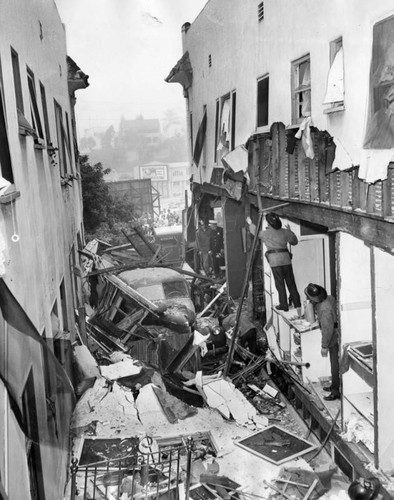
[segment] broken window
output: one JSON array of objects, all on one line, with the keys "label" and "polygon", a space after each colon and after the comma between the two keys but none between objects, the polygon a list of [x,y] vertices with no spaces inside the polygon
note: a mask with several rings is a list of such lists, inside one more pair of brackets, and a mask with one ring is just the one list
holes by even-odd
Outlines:
[{"label": "broken window", "polygon": [[136,305],[132,303],[130,299],[128,300],[124,299],[124,297],[119,293],[117,298],[113,300],[113,304],[109,315],[109,319],[115,324],[117,324],[123,320],[127,316],[137,311]]},{"label": "broken window", "polygon": [[298,124],[306,117],[311,116],[311,79],[310,58],[309,54],[292,63],[292,124]]},{"label": "broken window", "polygon": [[220,111],[220,116],[218,121],[216,149],[217,149],[217,160],[219,160],[235,147],[235,136],[236,102],[236,92],[234,91],[230,94],[228,94],[220,99],[219,107]]},{"label": "broken window", "polygon": [[258,80],[257,85],[257,127],[262,127],[268,125],[268,116],[269,94],[269,77],[265,76]]},{"label": "broken window", "polygon": [[0,174],[4,179],[12,184],[14,183],[12,165],[10,152],[8,140],[7,123],[6,121],[5,106],[3,89],[3,85],[1,65],[1,60],[0,62],[0,142],[1,146],[0,151]]},{"label": "broken window", "polygon": [[337,109],[344,105],[344,66],[342,37],[330,43],[330,69],[328,74],[326,92],[323,104],[329,104],[330,106],[326,112]]},{"label": "broken window", "polygon": [[373,31],[373,42],[370,81],[369,118],[364,143],[364,147],[368,149],[389,149],[394,148],[394,16],[375,24]]},{"label": "broken window", "polygon": [[28,85],[30,97],[30,103],[32,126],[35,131],[37,136],[35,139],[35,144],[43,146],[44,144],[44,138],[41,120],[38,108],[36,93],[35,85],[34,76],[30,69],[28,67],[27,72]]}]

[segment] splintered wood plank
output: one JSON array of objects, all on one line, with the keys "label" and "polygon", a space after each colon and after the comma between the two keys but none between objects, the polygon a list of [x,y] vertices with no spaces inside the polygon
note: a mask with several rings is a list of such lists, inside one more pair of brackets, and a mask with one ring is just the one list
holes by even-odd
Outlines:
[{"label": "splintered wood plank", "polygon": [[287,154],[288,160],[289,181],[288,179],[289,187],[289,197],[292,199],[297,199],[298,197],[297,184],[298,177],[297,173],[296,154],[295,153],[291,154]]},{"label": "splintered wood plank", "polygon": [[279,160],[278,164],[279,172],[279,177],[278,181],[279,185],[279,196],[283,197],[288,195],[288,156],[286,153],[286,132],[285,127],[283,123],[279,123],[278,128],[278,144]]}]

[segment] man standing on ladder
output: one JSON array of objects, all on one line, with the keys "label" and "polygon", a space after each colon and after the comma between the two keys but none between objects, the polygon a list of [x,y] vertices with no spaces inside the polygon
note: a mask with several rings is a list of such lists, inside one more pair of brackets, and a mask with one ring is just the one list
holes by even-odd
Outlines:
[{"label": "man standing on ladder", "polygon": [[[294,277],[291,259],[292,257],[287,245],[297,245],[298,241],[297,237],[290,229],[289,225],[282,229],[282,223],[279,217],[273,213],[267,213],[265,217],[269,226],[259,234],[261,240],[265,245],[267,249],[265,255],[270,266],[274,277],[275,285],[279,295],[279,304],[276,309],[285,311],[289,311],[289,305],[287,300],[286,285],[287,286],[292,304],[297,308],[298,315],[301,316],[301,307],[300,296],[298,292]],[[256,227],[252,222],[249,216],[246,221],[249,225],[250,231],[254,236]]]}]

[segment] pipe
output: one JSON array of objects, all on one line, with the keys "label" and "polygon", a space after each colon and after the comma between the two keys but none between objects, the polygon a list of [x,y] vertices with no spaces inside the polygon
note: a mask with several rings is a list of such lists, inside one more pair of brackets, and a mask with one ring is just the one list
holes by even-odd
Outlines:
[{"label": "pipe", "polygon": [[310,367],[310,363],[309,362],[301,363],[303,362],[287,361],[283,360],[281,361],[277,361],[281,364],[295,366],[303,367],[303,366],[308,369]]},{"label": "pipe", "polygon": [[219,289],[217,294],[212,300],[197,316],[197,318],[201,318],[205,313],[220,297],[224,292],[226,288],[226,283],[224,283]]}]

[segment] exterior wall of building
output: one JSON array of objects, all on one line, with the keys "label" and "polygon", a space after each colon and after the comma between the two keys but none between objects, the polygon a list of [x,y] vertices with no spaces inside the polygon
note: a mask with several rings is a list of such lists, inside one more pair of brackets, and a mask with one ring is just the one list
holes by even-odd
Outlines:
[{"label": "exterior wall of building", "polygon": [[[0,197],[0,236],[5,246],[1,258],[3,279],[30,319],[39,333],[49,340],[67,332],[68,346],[75,338],[74,297],[71,264],[78,261],[78,240],[82,242],[82,206],[78,167],[75,156],[72,119],[73,115],[67,83],[67,71],[65,31],[53,0],[16,0],[1,4],[0,36],[1,85],[14,183],[15,194]],[[0,333],[2,345],[1,365],[5,371],[9,354],[6,349],[13,349],[13,358],[20,368],[20,396],[31,368],[33,373],[36,413],[42,441],[40,447],[45,498],[62,498],[68,460],[68,422],[72,409],[72,403],[58,394],[55,399],[58,427],[56,436],[52,426],[45,385],[44,364],[41,345],[29,338],[7,339],[7,324],[0,316]],[[0,420],[5,423],[5,446],[2,450],[3,467],[0,476],[9,498],[30,498],[30,492],[25,440],[22,431],[16,426],[8,401]],[[22,135],[19,129],[11,52],[11,48],[18,54],[24,115],[32,125],[30,97],[27,76],[28,68],[34,76],[37,104],[44,136],[41,147],[37,147],[32,135]],[[54,99],[62,109],[63,130],[58,141],[55,114]],[[50,137],[46,134],[40,84],[45,87]],[[60,150],[68,134],[70,151],[62,158]],[[60,359],[64,366],[68,365],[67,359]],[[64,170],[59,166],[62,159]]]},{"label": "exterior wall of building", "polygon": [[[236,90],[236,122],[235,145],[243,144],[256,130],[257,104],[257,79],[269,74],[269,125],[277,121],[283,122],[286,126],[291,125],[291,62],[309,53],[311,63],[312,109],[312,119],[315,126],[339,138],[356,162],[359,157],[359,151],[362,145],[368,108],[370,63],[372,54],[372,28],[375,23],[394,14],[394,10],[390,0],[384,0],[378,3],[368,2],[360,9],[357,1],[324,0],[317,3],[311,0],[295,3],[285,0],[265,0],[264,5],[264,19],[259,22],[257,16],[259,0],[246,0],[241,3],[222,0],[211,0],[186,32],[183,39],[183,52],[188,51],[193,71],[193,84],[189,92],[189,109],[193,118],[193,144],[203,115],[203,106],[207,106],[207,127],[205,149],[206,169],[199,173],[194,169],[195,182],[209,181],[214,164],[215,120],[216,99]],[[343,38],[345,87],[345,111],[332,114],[324,114],[323,102],[330,63],[330,43],[339,38]],[[211,67],[209,67],[209,55],[211,55]]]},{"label": "exterior wall of building", "polygon": [[[244,218],[251,213],[256,222],[256,212],[250,206],[277,211],[285,224],[289,221],[300,240],[293,252],[293,265],[300,296],[308,282],[320,283],[337,298],[341,336],[340,349],[350,342],[372,342],[373,364],[367,375],[351,369],[343,375],[343,431],[351,411],[364,416],[368,432],[360,439],[370,440],[370,462],[388,472],[394,456],[394,445],[389,428],[394,414],[389,409],[390,376],[394,344],[389,334],[390,306],[394,299],[393,281],[394,277],[393,237],[394,177],[391,163],[386,180],[383,175],[375,184],[368,184],[359,177],[358,165],[362,154],[367,121],[372,107],[370,102],[374,28],[377,23],[394,15],[394,7],[390,1],[366,2],[362,10],[356,1],[270,0],[264,0],[264,19],[258,21],[259,0],[236,2],[210,0],[192,25],[183,27],[183,50],[188,52],[193,73],[193,83],[187,90],[189,113],[192,117],[193,145],[206,107],[207,119],[205,146],[199,166],[193,165],[194,193],[199,202],[200,215],[211,206],[215,197],[230,198],[239,208],[239,228],[245,227]],[[239,197],[224,189],[222,183],[210,181],[214,166],[223,167],[219,159],[214,161],[217,100],[236,91],[235,147],[249,139],[248,175],[250,182]],[[299,126],[292,118],[292,63],[308,54],[310,58],[311,80],[311,118],[316,131],[312,130],[315,158],[307,158],[301,145],[295,147],[294,153],[288,152],[286,141]],[[323,104],[331,61],[332,43],[341,38],[344,52],[344,103],[336,111]],[[269,76],[268,124],[257,129],[257,81],[265,75]],[[352,172],[334,171],[329,161],[327,135],[346,150],[351,160]],[[275,315],[276,290],[266,262],[262,259],[267,325]],[[230,284],[236,273],[231,262],[227,262],[227,280]],[[354,392],[364,393],[369,405],[366,409],[354,396]],[[339,449],[348,450],[348,443],[338,436],[333,442]],[[314,234],[303,232],[303,227],[321,226]],[[365,474],[359,463],[355,467],[356,474]],[[276,323],[278,338],[286,336]],[[314,363],[322,364],[318,348]]]}]

